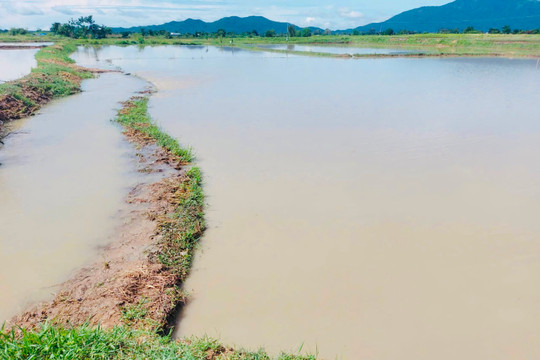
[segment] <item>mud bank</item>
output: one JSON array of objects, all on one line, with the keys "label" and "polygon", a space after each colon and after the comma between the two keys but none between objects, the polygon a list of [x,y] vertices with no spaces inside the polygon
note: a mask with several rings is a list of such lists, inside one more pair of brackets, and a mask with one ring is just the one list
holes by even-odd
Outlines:
[{"label": "mud bank", "polygon": [[[125,125],[125,137],[136,146],[141,180],[131,191],[126,199],[128,210],[112,241],[93,264],[78,271],[74,277],[63,284],[53,301],[37,305],[13,319],[9,324],[32,330],[45,322],[67,326],[79,326],[85,324],[110,328],[123,324],[146,328],[165,328],[169,316],[184,297],[179,287],[189,271],[191,254],[204,228],[202,217],[202,199],[193,202],[192,194],[198,189],[200,178],[195,169],[185,170],[183,161],[169,150],[157,145],[154,138]],[[133,100],[125,103],[119,117],[129,115],[135,109]],[[165,259],[172,260],[168,253],[178,254],[174,261],[166,263]],[[186,236],[192,240],[186,242]]]}]

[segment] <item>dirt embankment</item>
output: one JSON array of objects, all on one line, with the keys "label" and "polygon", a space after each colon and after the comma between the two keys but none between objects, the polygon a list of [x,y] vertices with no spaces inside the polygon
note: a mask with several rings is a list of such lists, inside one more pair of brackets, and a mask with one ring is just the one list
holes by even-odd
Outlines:
[{"label": "dirt embankment", "polygon": [[[110,245],[104,249],[96,262],[82,269],[70,280],[62,284],[54,300],[34,307],[11,320],[11,325],[31,329],[46,321],[59,325],[78,326],[84,324],[109,328],[122,324],[156,328],[163,328],[174,309],[183,299],[183,295],[179,287],[184,276],[173,268],[165,266],[159,259],[162,253],[167,230],[174,226],[180,205],[187,195],[187,187],[190,180],[189,175],[183,168],[176,157],[166,150],[155,145],[155,141],[147,136],[131,129],[126,129],[124,135],[137,146],[137,154],[142,181],[132,189],[126,199],[129,211],[123,215],[123,224],[118,228]],[[191,256],[191,249],[176,249],[187,256]]]}]

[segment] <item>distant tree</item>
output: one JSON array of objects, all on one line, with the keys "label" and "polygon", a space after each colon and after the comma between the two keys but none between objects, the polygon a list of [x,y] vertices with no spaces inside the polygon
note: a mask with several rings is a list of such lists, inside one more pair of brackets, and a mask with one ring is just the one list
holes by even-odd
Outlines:
[{"label": "distant tree", "polygon": [[51,31],[55,34],[75,38],[104,38],[112,33],[111,29],[103,25],[97,25],[91,16],[86,17],[81,17],[76,20],[72,19],[67,23],[63,24],[57,23],[53,23],[51,27]]},{"label": "distant tree", "polygon": [[511,29],[509,25],[506,25],[502,27],[502,33],[506,34],[510,34],[511,33]]},{"label": "distant tree", "polygon": [[58,22],[54,22],[56,23],[53,23],[50,29],[50,31],[54,33],[54,34],[58,34],[59,31],[62,25]]},{"label": "distant tree", "polygon": [[356,29],[355,29],[352,34],[352,35],[356,36],[360,35],[360,31]]},{"label": "distant tree", "polygon": [[146,36],[147,32],[145,28],[141,28],[140,31],[140,33],[142,37]]},{"label": "distant tree", "polygon": [[444,28],[439,30],[439,33],[444,34],[459,34],[459,29],[448,29]]},{"label": "distant tree", "polygon": [[265,37],[275,37],[276,35],[276,34],[275,30],[267,30],[265,33]]},{"label": "distant tree", "polygon": [[394,30],[390,28],[388,29],[387,29],[381,34],[386,35],[394,35]]},{"label": "distant tree", "polygon": [[489,34],[499,34],[502,32],[499,29],[495,28],[490,28],[488,31]]},{"label": "distant tree", "polygon": [[288,24],[287,27],[287,34],[291,37],[295,37],[297,36],[296,27],[294,25]]},{"label": "distant tree", "polygon": [[312,36],[312,32],[310,28],[305,28],[303,29],[302,29],[300,34],[302,38],[303,37],[308,37]]},{"label": "distant tree", "polygon": [[332,30],[327,28],[328,29],[325,29],[323,34],[327,36],[330,35],[332,35]]},{"label": "distant tree", "polygon": [[251,31],[252,36],[258,37],[259,35],[258,31],[254,29],[254,30]]},{"label": "distant tree", "polygon": [[14,36],[17,35],[26,35],[28,32],[28,30],[23,28],[12,28],[9,30],[9,34]]},{"label": "distant tree", "polygon": [[481,31],[476,30],[474,27],[470,26],[469,26],[465,28],[463,32],[465,34],[481,33],[479,32]]},{"label": "distant tree", "polygon": [[216,33],[216,36],[219,37],[225,37],[226,35],[226,31],[223,29],[218,29]]},{"label": "distant tree", "polygon": [[125,31],[121,33],[121,37],[123,38],[127,38],[129,37],[131,33],[127,31]]}]

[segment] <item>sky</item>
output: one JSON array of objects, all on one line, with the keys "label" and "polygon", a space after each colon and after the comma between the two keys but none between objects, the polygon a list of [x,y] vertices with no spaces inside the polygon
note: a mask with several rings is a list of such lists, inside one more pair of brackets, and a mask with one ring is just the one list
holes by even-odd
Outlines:
[{"label": "sky", "polygon": [[48,29],[53,22],[63,22],[80,16],[93,15],[97,23],[115,27],[160,24],[175,20],[184,20],[188,18],[200,19],[206,21],[214,21],[226,16],[241,16],[260,15],[276,21],[290,22],[299,26],[316,26],[334,30],[351,28],[366,24],[385,20],[400,12],[422,6],[435,6],[451,2],[451,0],[324,0],[313,1],[304,0],[0,0],[0,29],[8,29],[14,27],[21,27],[31,29]]}]

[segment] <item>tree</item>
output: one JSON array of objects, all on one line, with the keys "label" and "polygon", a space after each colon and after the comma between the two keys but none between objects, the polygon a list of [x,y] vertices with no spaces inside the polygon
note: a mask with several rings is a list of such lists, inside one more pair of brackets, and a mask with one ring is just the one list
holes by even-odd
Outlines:
[{"label": "tree", "polygon": [[23,28],[12,28],[9,30],[9,34],[14,36],[17,35],[24,35],[28,33],[28,30]]},{"label": "tree", "polygon": [[50,31],[54,33],[54,34],[58,34],[59,31],[62,25],[58,22],[54,22],[56,23],[53,23],[50,29]]},{"label": "tree", "polygon": [[290,36],[288,37],[293,37],[297,36],[296,27],[294,25],[288,24],[287,27],[287,34]]},{"label": "tree", "polygon": [[226,35],[226,31],[223,29],[218,29],[216,33],[216,36],[219,37],[225,37]]},{"label": "tree", "polygon": [[488,31],[489,34],[499,34],[502,32],[499,29],[495,28],[490,28]]},{"label": "tree", "polygon": [[479,31],[474,28],[475,27],[469,26],[465,28],[463,32],[465,34],[479,33]]},{"label": "tree", "polygon": [[360,35],[360,31],[357,29],[355,29],[352,34],[352,35],[356,36]]},{"label": "tree", "polygon": [[276,34],[275,30],[267,30],[265,34],[265,37],[275,37],[276,35]]},{"label": "tree", "polygon": [[304,37],[308,37],[312,36],[312,30],[309,28],[305,28],[301,30],[301,36]]},{"label": "tree", "polygon": [[509,25],[506,25],[502,27],[502,33],[506,34],[510,34],[511,33],[511,29]]},{"label": "tree", "polygon": [[383,33],[383,35],[394,35],[394,30],[390,28],[388,29],[386,29]]},{"label": "tree", "polygon": [[97,25],[91,15],[86,17],[81,17],[76,20],[72,19],[67,23],[63,24],[57,23],[53,23],[51,27],[51,31],[55,34],[69,37],[74,38],[95,38],[97,39],[104,38],[112,33],[111,29],[103,25]]}]

